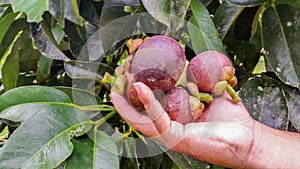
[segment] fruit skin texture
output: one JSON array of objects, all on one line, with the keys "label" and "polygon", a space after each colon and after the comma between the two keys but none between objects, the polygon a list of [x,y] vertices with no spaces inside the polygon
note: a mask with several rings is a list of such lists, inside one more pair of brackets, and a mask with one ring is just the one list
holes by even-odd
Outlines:
[{"label": "fruit skin texture", "polygon": [[223,54],[219,52],[215,51],[205,51],[195,56],[190,62],[187,68],[187,77],[188,81],[190,81],[196,83],[200,91],[207,92],[211,92],[214,85],[215,84],[220,81],[219,77],[221,72],[222,74],[224,66],[225,67],[231,67],[231,63],[229,59]]},{"label": "fruit skin texture", "polygon": [[189,95],[187,91],[181,87],[173,87],[167,94],[164,108],[165,110],[168,114],[171,120],[173,120],[183,124],[186,124],[194,121],[193,117],[190,110],[189,97]]},{"label": "fruit skin texture", "polygon": [[131,67],[131,71],[134,76],[134,79],[138,82],[142,82],[149,86],[152,90],[157,89],[161,90],[165,92],[169,91],[176,83],[179,78],[183,72],[186,60],[185,54],[182,48],[176,40],[170,37],[162,35],[157,35],[151,37],[144,41],[142,45],[138,48],[134,55]]}]

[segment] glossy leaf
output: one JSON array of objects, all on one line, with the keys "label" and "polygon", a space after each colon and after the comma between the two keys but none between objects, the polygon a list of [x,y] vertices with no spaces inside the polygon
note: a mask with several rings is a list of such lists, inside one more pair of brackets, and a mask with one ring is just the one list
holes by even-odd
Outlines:
[{"label": "glossy leaf", "polygon": [[209,164],[204,162],[202,162],[198,160],[194,159],[183,154],[172,151],[167,151],[168,156],[178,165],[178,167],[182,168],[197,169],[209,168]]},{"label": "glossy leaf", "polygon": [[71,98],[73,103],[80,106],[87,106],[101,104],[102,102],[100,98],[93,93],[89,91],[84,90],[76,88],[67,87],[63,86],[59,86],[54,88],[64,92],[65,93]]},{"label": "glossy leaf", "polygon": [[115,169],[119,168],[119,163],[117,146],[116,145],[113,141],[110,136],[109,136],[105,133],[101,131],[98,131],[94,132],[94,147],[95,147],[93,155],[93,168],[98,169],[117,168]]},{"label": "glossy leaf", "polygon": [[[96,3],[92,1],[94,0],[86,0],[84,1],[80,1],[79,12],[80,10],[80,15],[86,20],[91,23],[96,25],[99,24],[100,20],[100,17],[97,8],[100,8],[101,10],[102,6],[98,4],[100,3]],[[104,3],[103,1],[101,4]],[[101,13],[102,13],[102,9],[103,10],[102,8]]]},{"label": "glossy leaf", "polygon": [[232,27],[234,23],[244,9],[244,7],[228,3],[228,1],[225,1],[219,6],[214,16],[214,22],[217,29],[220,35],[220,38],[223,40],[228,32]]},{"label": "glossy leaf", "polygon": [[65,70],[69,77],[70,76],[72,78],[77,78],[90,79],[94,80],[95,79],[101,80],[102,79],[105,72],[109,72],[112,73],[113,71],[113,69],[109,66],[105,64],[97,62],[93,62],[75,61],[68,61],[70,62],[65,62]]},{"label": "glossy leaf", "polygon": [[3,65],[2,72],[2,80],[4,87],[5,90],[7,91],[16,87],[17,87],[17,83],[19,76],[20,72],[19,59],[19,55],[20,39],[16,41],[16,42],[12,48],[12,52],[10,54],[6,59],[5,63]]},{"label": "glossy leaf", "polygon": [[38,61],[37,66],[37,73],[36,71],[37,77],[37,81],[40,82],[44,81],[47,77],[49,77],[51,69],[51,66],[53,62],[53,59],[46,57],[42,55],[41,56]]},{"label": "glossy leaf", "polygon": [[285,0],[276,0],[275,2],[277,5],[282,4],[287,4],[297,8],[300,8],[300,1],[298,0],[287,0],[289,1]]},{"label": "glossy leaf", "polygon": [[140,4],[141,3],[137,0],[108,0],[106,1],[105,1],[101,12],[100,21],[100,25],[103,26],[121,17],[123,17],[127,15],[130,15],[130,13],[126,13],[124,10],[125,5],[126,6],[130,6],[133,10],[137,8]]},{"label": "glossy leaf", "polygon": [[87,34],[85,28],[86,27],[83,27],[68,21],[66,21],[65,24],[66,24],[64,30],[66,34],[69,38],[70,47],[73,55],[75,55],[77,58],[80,53],[82,49],[82,48],[87,42]]},{"label": "glossy leaf", "polygon": [[44,12],[48,10],[48,0],[37,0],[25,1],[15,0],[11,0],[11,4],[14,11],[15,12],[24,12],[27,16],[27,21],[30,22],[38,22],[42,21],[42,16]]},{"label": "glossy leaf", "polygon": [[245,6],[255,6],[263,3],[267,1],[268,0],[228,0],[228,2],[229,2],[236,5]]},{"label": "glossy leaf", "polygon": [[184,19],[189,5],[191,1],[189,0],[160,0],[156,1],[150,0],[142,0],[143,5],[150,14],[157,20],[168,26],[171,30],[172,32],[176,32],[179,28],[183,26],[184,22]]},{"label": "glossy leaf", "polygon": [[57,48],[49,38],[44,30],[41,25],[42,24],[32,23],[31,26],[32,34],[35,44],[40,52],[45,56],[46,56],[53,59],[62,60],[66,60],[64,61],[71,60],[67,57],[66,57],[64,53]]},{"label": "glossy leaf", "polygon": [[13,22],[18,14],[16,13],[9,13],[9,14],[2,18],[0,21],[1,28],[0,33],[0,42],[2,42],[3,38],[7,32],[7,31],[10,27],[10,26]]},{"label": "glossy leaf", "polygon": [[61,27],[64,27],[64,23],[65,19],[64,15],[65,13],[66,0],[48,0],[49,2],[49,11],[51,15],[55,18]]},{"label": "glossy leaf", "polygon": [[14,45],[13,44],[18,33],[24,28],[25,20],[26,19],[20,19],[16,20],[12,23],[10,28],[7,31],[7,32],[4,37],[1,43],[0,44],[1,48],[0,49],[0,58],[2,58],[6,52],[6,54],[9,54],[8,51],[11,48],[9,47]]},{"label": "glossy leaf", "polygon": [[55,26],[55,27],[51,29],[51,31],[57,43],[59,44],[65,35],[64,30],[59,26]]},{"label": "glossy leaf", "polygon": [[300,55],[300,48],[298,47],[300,42],[300,26],[299,22],[300,16],[300,9],[293,8],[288,5],[280,5],[273,8],[271,7],[266,10],[263,15],[262,22],[262,32],[263,44],[264,52],[269,63],[272,69],[281,80],[285,83],[295,87],[300,87],[300,61],[299,63]]},{"label": "glossy leaf", "polygon": [[43,102],[61,102],[70,103],[71,101],[69,97],[64,93],[56,89],[50,87],[42,86],[22,86],[24,87],[20,87],[7,91],[9,92],[6,92],[0,96],[0,112],[5,109],[12,106],[20,104],[28,103]]},{"label": "glossy leaf", "polygon": [[[79,110],[69,106],[44,103],[44,106],[34,106],[36,109],[27,109],[23,105],[19,105],[5,109],[4,114],[9,114],[10,118],[19,116],[22,111],[23,118],[27,113],[31,115],[28,115],[21,124],[14,132],[0,151],[0,164],[1,168],[53,168],[57,166],[71,154],[73,149],[73,145],[70,141],[70,137],[88,130],[91,126],[84,112],[79,111]],[[2,113],[1,118],[6,118]],[[24,107],[19,109],[18,108],[19,106]],[[5,113],[6,111],[10,111],[10,113]],[[34,110],[35,114],[31,114]]]},{"label": "glossy leaf", "polygon": [[294,88],[287,87],[289,88],[285,88],[284,92],[286,96],[287,100],[287,105],[289,112],[289,117],[292,124],[297,130],[299,133],[300,131],[300,91]]},{"label": "glossy leaf", "polygon": [[19,50],[19,56],[20,72],[23,72],[36,71],[37,67],[37,63],[41,55],[41,54],[38,50],[30,48],[26,48],[28,49],[23,49]]},{"label": "glossy leaf", "polygon": [[66,163],[64,169],[75,169],[73,168],[80,169],[92,169],[93,167],[93,149],[94,143],[89,136],[83,136],[81,137],[72,139],[72,143],[74,144],[74,149],[71,156],[66,160]]},{"label": "glossy leaf", "polygon": [[269,78],[253,78],[245,83],[239,92],[240,97],[242,98],[243,102],[253,118],[269,126],[277,129],[286,130],[288,129],[289,116],[288,115],[288,109],[286,105],[287,103],[283,89],[279,82],[277,82]]},{"label": "glossy leaf", "polygon": [[188,32],[189,32],[192,43],[193,48],[196,54],[209,50],[215,50],[220,52],[226,54],[226,52],[224,48],[221,40],[213,22],[207,10],[203,5],[202,3],[197,0],[191,0],[191,2],[190,6],[192,10],[193,14],[188,23]]}]

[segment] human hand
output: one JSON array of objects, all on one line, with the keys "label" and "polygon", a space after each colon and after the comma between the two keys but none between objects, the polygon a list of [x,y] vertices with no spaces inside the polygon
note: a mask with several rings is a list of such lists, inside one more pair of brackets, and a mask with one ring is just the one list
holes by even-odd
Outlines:
[{"label": "human hand", "polygon": [[220,165],[237,168],[244,168],[249,166],[247,162],[251,157],[251,150],[253,143],[255,122],[249,115],[242,103],[233,104],[231,98],[226,92],[219,98],[215,98],[211,104],[206,108],[201,117],[196,123],[191,123],[184,125],[175,121],[171,121],[168,115],[164,110],[160,103],[155,98],[150,88],[142,83],[135,83],[134,85],[141,101],[142,101],[147,112],[147,115],[139,112],[129,105],[129,104],[123,96],[113,92],[110,96],[115,107],[124,120],[128,122],[131,126],[145,135],[156,139],[164,143],[169,149],[189,155],[203,161]]}]

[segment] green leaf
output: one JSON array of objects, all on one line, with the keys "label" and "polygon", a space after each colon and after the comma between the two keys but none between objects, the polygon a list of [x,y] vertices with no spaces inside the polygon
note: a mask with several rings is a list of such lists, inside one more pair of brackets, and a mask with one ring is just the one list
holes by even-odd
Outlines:
[{"label": "green leaf", "polygon": [[49,77],[51,69],[51,66],[53,62],[53,59],[46,57],[42,55],[41,56],[38,62],[37,67],[37,80],[39,83],[43,81],[48,77]]},{"label": "green leaf", "polygon": [[213,50],[218,51],[227,55],[227,54],[224,48],[221,40],[213,22],[207,10],[203,5],[202,3],[197,0],[191,0],[190,8],[191,7],[193,14],[193,15],[190,19],[190,21],[187,26],[195,53],[198,54],[205,51],[209,50]]},{"label": "green leaf", "polygon": [[102,7],[104,2],[96,3],[92,0],[84,0],[86,1],[82,1],[81,0],[79,9],[80,11],[80,15],[86,20],[90,23],[92,24],[99,25],[100,20],[100,16],[98,10],[96,9],[102,9],[101,12],[102,14],[103,9]]},{"label": "green leaf", "polygon": [[139,0],[113,0],[115,1],[110,0],[109,1],[105,1],[101,12],[100,21],[100,26],[103,26],[119,18],[123,17],[127,15],[129,15],[131,14],[124,11],[124,6],[130,6],[133,10],[137,8],[140,4]]},{"label": "green leaf", "polygon": [[95,131],[94,134],[94,144],[93,163],[93,168],[98,169],[116,168],[115,169],[119,168],[119,164],[118,153],[117,147],[113,140],[112,140],[110,136],[109,136],[105,133],[101,131]]},{"label": "green leaf", "polygon": [[64,92],[65,93],[71,98],[73,103],[79,106],[83,106],[98,105],[102,103],[101,99],[93,93],[89,91],[80,89],[79,88],[75,88],[62,86],[57,86],[59,87],[54,87],[57,89]]},{"label": "green leaf", "polygon": [[93,168],[93,148],[94,143],[89,136],[83,136],[81,137],[72,139],[72,142],[74,146],[74,149],[72,154],[66,161],[65,168],[63,169],[89,169]]},{"label": "green leaf", "polygon": [[228,2],[229,2],[236,5],[245,6],[255,6],[263,3],[267,1],[268,0],[228,0]]},{"label": "green leaf", "polygon": [[149,0],[142,0],[143,5],[150,14],[157,20],[164,24],[170,28],[172,32],[176,32],[178,29],[182,27],[184,23],[184,19],[186,15],[187,10],[191,0],[155,0],[157,1]]},{"label": "green leaf", "polygon": [[73,55],[77,56],[79,55],[81,51],[83,46],[86,44],[88,39],[87,34],[85,28],[85,27],[80,26],[68,21],[66,21],[65,24],[66,24],[64,30],[67,35],[68,35],[70,43],[70,47]]},{"label": "green leaf", "polygon": [[0,34],[0,41],[1,43],[3,39],[8,30],[15,19],[17,17],[18,13],[10,13],[4,17],[0,20],[1,29]]},{"label": "green leaf", "polygon": [[36,71],[37,67],[37,63],[41,55],[41,54],[38,50],[30,48],[26,48],[28,49],[20,49],[19,52],[19,56],[20,72],[23,72]]},{"label": "green leaf", "polygon": [[262,32],[263,44],[264,52],[269,63],[272,69],[279,78],[285,83],[292,86],[299,88],[300,86],[300,61],[299,63],[300,55],[300,51],[299,47],[297,47],[300,43],[300,24],[298,24],[300,17],[300,9],[293,8],[288,5],[280,5],[278,6],[269,8],[264,12],[262,20]]},{"label": "green leaf", "polygon": [[10,46],[14,46],[12,44],[16,38],[16,37],[20,31],[24,28],[25,22],[25,20],[26,19],[22,18],[14,21],[6,32],[4,37],[0,44],[1,48],[0,49],[0,58],[2,58],[6,52],[10,49]]},{"label": "green leaf", "polygon": [[0,96],[0,112],[7,108],[15,105],[27,103],[44,102],[59,102],[70,103],[71,101],[69,97],[64,93],[56,89],[50,87],[42,86],[22,86],[24,87],[20,87],[7,91],[9,92],[6,92]]},{"label": "green leaf", "polygon": [[70,76],[72,78],[79,78],[88,79],[95,80],[93,79],[102,80],[103,76],[105,72],[113,73],[113,69],[109,66],[103,63],[97,62],[93,62],[75,61],[67,61],[69,62],[65,62],[65,70],[69,77]]},{"label": "green leaf", "polygon": [[65,24],[64,26],[65,16],[64,18],[65,10],[66,0],[49,0],[49,12],[57,21],[59,25],[63,28],[64,28]]},{"label": "green leaf", "polygon": [[287,100],[287,104],[289,115],[290,120],[292,124],[297,130],[299,133],[300,131],[300,91],[294,88],[289,87],[285,87],[285,88],[284,92]]},{"label": "green leaf", "polygon": [[40,52],[45,56],[53,59],[62,60],[66,60],[64,61],[71,60],[67,57],[66,57],[64,53],[58,49],[55,45],[50,39],[47,35],[41,24],[32,23],[31,26],[32,35],[34,40],[35,44]]},{"label": "green leaf", "polygon": [[243,102],[253,118],[269,126],[277,129],[286,130],[288,129],[288,124],[289,120],[287,103],[282,85],[276,81],[266,77],[260,78],[254,78],[248,81],[244,84],[239,92],[239,96],[242,98]]},{"label": "green leaf", "polygon": [[244,9],[245,7],[240,6],[231,4],[226,1],[224,1],[218,8],[214,16],[214,22],[217,29],[220,35],[220,38],[223,40],[228,32],[232,27],[234,23]]},{"label": "green leaf", "polygon": [[18,39],[12,48],[12,52],[10,54],[6,59],[5,63],[3,64],[2,73],[2,80],[4,87],[5,90],[7,91],[16,87],[17,87],[17,83],[19,76],[20,72],[19,63],[19,55],[20,39]]},{"label": "green leaf", "polygon": [[15,0],[11,0],[12,7],[15,13],[16,12],[22,12],[26,13],[28,22],[38,22],[42,21],[42,16],[44,12],[48,10],[48,0],[35,0],[25,1]]},{"label": "green leaf", "polygon": [[[33,109],[37,113],[31,114],[32,110],[24,107],[22,114],[27,114],[28,112],[31,116],[27,117],[23,123],[16,129],[0,151],[0,168],[52,168],[56,167],[68,157],[72,153],[73,145],[70,141],[70,137],[86,132],[91,127],[85,113],[73,107],[62,105],[49,104],[45,103],[44,106],[33,106],[41,109]],[[13,107],[4,110],[12,112],[9,114],[18,116],[21,109],[15,109]],[[3,115],[2,118],[6,118]]]},{"label": "green leaf", "polygon": [[209,166],[209,164],[192,158],[183,154],[175,152],[176,151],[166,151],[167,155],[178,165],[178,167],[182,168],[195,169],[201,169],[208,168]]},{"label": "green leaf", "polygon": [[55,27],[51,29],[52,35],[53,33],[54,38],[58,44],[59,44],[65,35],[65,33],[63,29],[59,26],[58,25],[56,26]]},{"label": "green leaf", "polygon": [[298,0],[287,0],[289,1],[285,0],[277,0],[275,1],[276,5],[283,4],[287,4],[297,8],[300,8],[300,1]]}]

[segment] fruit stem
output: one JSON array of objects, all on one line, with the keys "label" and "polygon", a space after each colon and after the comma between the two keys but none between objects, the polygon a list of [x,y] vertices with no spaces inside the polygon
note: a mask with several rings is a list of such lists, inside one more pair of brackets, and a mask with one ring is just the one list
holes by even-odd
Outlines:
[{"label": "fruit stem", "polygon": [[205,102],[208,103],[212,102],[213,98],[212,95],[211,95],[208,93],[203,92],[199,92],[196,96],[201,102]]},{"label": "fruit stem", "polygon": [[226,90],[231,97],[232,97],[233,103],[237,103],[241,101],[241,99],[233,88],[228,84],[226,87]]},{"label": "fruit stem", "polygon": [[104,83],[108,83],[113,84],[116,78],[112,75],[107,72],[106,71],[101,82]]}]

